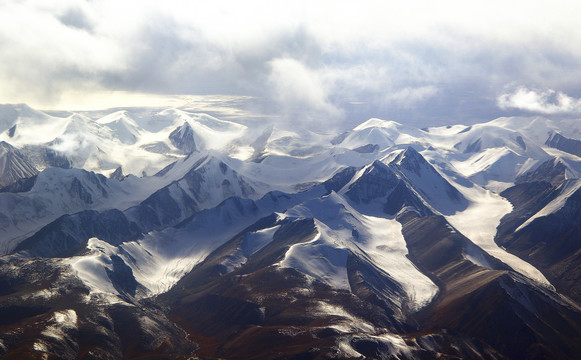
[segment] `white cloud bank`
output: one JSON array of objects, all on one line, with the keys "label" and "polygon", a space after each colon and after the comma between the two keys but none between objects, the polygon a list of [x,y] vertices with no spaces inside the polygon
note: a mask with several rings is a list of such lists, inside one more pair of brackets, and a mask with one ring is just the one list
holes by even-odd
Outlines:
[{"label": "white cloud bank", "polygon": [[551,89],[543,91],[535,89],[531,89],[521,86],[510,92],[502,94],[497,98],[497,104],[502,109],[517,109],[535,113],[548,114],[581,114],[581,99],[572,97],[560,91],[556,91]]}]

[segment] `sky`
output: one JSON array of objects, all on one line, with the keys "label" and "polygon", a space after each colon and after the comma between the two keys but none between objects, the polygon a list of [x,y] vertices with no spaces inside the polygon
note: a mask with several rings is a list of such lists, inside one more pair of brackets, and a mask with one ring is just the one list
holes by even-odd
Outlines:
[{"label": "sky", "polygon": [[226,118],[250,118],[288,122],[319,127],[345,128],[374,117],[420,126],[479,122],[512,115],[581,118],[581,29],[578,20],[581,9],[581,1],[495,1],[256,1],[0,0],[0,103],[25,103],[37,109],[74,111],[133,106],[172,106],[213,113]]}]

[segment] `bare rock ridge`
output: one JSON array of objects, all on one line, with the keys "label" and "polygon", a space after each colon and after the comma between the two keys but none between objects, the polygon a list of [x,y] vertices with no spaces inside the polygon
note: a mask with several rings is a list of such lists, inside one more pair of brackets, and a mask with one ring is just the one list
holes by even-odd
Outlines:
[{"label": "bare rock ridge", "polygon": [[37,169],[25,160],[22,154],[15,148],[5,141],[0,141],[0,187],[5,187],[24,179],[32,177],[38,173]]}]

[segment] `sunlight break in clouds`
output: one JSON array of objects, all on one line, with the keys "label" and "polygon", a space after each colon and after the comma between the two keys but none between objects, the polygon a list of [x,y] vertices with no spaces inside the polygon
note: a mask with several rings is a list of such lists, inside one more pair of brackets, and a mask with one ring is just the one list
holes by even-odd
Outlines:
[{"label": "sunlight break in clouds", "polygon": [[535,89],[531,89],[521,86],[511,92],[500,95],[497,100],[498,106],[503,109],[508,109],[513,108],[536,113],[549,114],[557,114],[566,113],[577,114],[581,113],[581,99],[574,98],[562,92],[550,89],[545,91]]}]

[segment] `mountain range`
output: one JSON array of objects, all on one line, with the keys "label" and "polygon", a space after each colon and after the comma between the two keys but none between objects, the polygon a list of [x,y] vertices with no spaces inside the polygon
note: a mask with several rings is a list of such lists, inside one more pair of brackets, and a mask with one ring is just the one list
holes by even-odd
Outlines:
[{"label": "mountain range", "polygon": [[419,128],[373,118],[347,131],[322,133],[283,124],[244,124],[177,109],[131,109],[51,115],[24,105],[1,105],[0,114],[0,357],[8,359],[457,359],[580,359],[581,351],[581,122],[537,117],[499,118],[483,124]]}]

